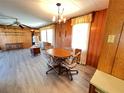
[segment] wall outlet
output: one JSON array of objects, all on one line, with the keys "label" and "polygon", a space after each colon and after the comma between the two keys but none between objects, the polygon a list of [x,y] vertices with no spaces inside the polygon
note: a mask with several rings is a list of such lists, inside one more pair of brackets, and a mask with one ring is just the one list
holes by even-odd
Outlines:
[{"label": "wall outlet", "polygon": [[107,42],[110,43],[114,43],[115,39],[115,35],[108,35],[108,39]]}]

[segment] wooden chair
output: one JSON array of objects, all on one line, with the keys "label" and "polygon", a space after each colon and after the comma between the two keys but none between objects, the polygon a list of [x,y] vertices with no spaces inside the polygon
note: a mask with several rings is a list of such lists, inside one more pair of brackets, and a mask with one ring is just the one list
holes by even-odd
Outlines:
[{"label": "wooden chair", "polygon": [[[77,59],[80,54],[80,52],[79,52],[75,55],[74,55],[68,59],[63,62],[62,65],[66,70],[65,70],[67,73],[71,81],[72,79],[73,81],[72,75],[74,74],[78,74],[78,70],[74,70],[75,66],[76,68],[77,63]],[[77,73],[74,73],[75,72]]]},{"label": "wooden chair", "polygon": [[75,49],[75,55],[80,52],[80,53],[77,58],[77,63],[80,63],[81,53],[81,49]]}]

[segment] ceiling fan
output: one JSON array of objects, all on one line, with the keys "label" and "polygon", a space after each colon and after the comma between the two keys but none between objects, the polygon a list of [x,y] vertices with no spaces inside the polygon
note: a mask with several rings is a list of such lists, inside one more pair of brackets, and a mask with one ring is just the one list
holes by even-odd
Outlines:
[{"label": "ceiling fan", "polygon": [[9,19],[13,19],[15,21],[11,24],[5,26],[17,26],[21,28],[22,29],[26,28],[24,27],[30,28],[31,28],[31,27],[21,23],[18,21],[18,18],[10,17],[11,16],[6,16],[2,15],[2,17],[0,14],[0,19],[7,19],[5,20]]},{"label": "ceiling fan", "polygon": [[19,22],[17,18],[15,18],[15,21],[11,24],[7,25],[10,26],[18,26],[23,29],[26,27],[28,28],[32,28],[28,26]]}]

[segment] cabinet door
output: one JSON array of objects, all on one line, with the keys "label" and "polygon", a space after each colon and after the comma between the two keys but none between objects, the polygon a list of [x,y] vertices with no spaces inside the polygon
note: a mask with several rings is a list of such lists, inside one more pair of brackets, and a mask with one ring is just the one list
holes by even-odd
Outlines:
[{"label": "cabinet door", "polygon": [[113,75],[119,78],[124,79],[124,24],[122,28],[122,33],[120,39],[120,40],[117,51],[114,64],[112,72]]}]

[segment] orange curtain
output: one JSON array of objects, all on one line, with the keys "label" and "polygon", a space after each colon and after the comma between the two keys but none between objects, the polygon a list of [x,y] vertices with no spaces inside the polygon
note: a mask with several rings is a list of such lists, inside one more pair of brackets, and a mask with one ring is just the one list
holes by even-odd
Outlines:
[{"label": "orange curtain", "polygon": [[48,29],[55,29],[55,25],[54,24],[52,25],[45,26],[40,28],[40,31]]},{"label": "orange curtain", "polygon": [[92,19],[92,13],[90,13],[90,14],[78,17],[72,19],[71,21],[71,25],[73,25],[83,23],[91,23]]}]

